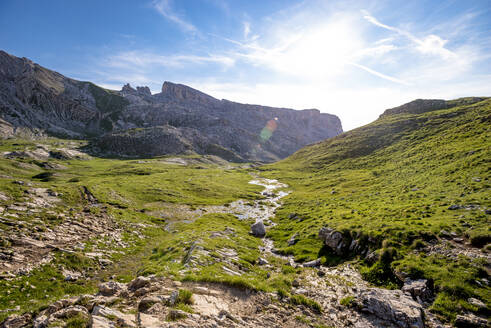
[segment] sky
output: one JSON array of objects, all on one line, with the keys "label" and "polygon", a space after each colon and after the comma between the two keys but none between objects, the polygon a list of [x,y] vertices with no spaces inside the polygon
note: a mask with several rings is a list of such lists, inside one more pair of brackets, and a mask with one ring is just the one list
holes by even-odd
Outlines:
[{"label": "sky", "polygon": [[386,109],[420,98],[451,99],[464,96],[491,96],[491,0],[403,0],[338,0],[266,0],[103,0],[66,1],[2,0],[0,4],[0,49],[20,57],[26,57],[41,65],[75,79],[90,81],[107,88],[120,90],[123,84],[129,83],[133,86],[149,86],[153,93],[160,92],[164,80],[185,84],[218,98],[247,103],[299,109],[313,108],[339,116],[346,131],[373,121]]}]

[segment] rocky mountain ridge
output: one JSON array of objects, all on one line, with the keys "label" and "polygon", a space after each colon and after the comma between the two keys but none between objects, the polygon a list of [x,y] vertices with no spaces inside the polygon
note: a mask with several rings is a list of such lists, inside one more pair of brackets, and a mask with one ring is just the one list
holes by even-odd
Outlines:
[{"label": "rocky mountain ridge", "polygon": [[127,83],[121,91],[107,90],[89,82],[77,81],[45,68],[25,58],[18,58],[0,50],[0,119],[6,122],[2,126],[2,134],[11,135],[20,130],[27,130],[33,133],[80,139],[92,138],[90,151],[117,156],[144,157],[171,154],[214,154],[233,161],[273,161],[286,157],[305,145],[338,135],[342,132],[341,121],[334,115],[323,113],[316,109],[298,110],[243,104],[217,99],[184,85],[164,82],[161,93],[152,95],[148,87],[133,88]]}]

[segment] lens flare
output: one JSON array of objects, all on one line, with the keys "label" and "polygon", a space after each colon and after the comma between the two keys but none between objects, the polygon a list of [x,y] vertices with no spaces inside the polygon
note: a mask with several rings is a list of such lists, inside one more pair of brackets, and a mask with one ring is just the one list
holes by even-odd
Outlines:
[{"label": "lens flare", "polygon": [[263,142],[264,142],[270,139],[277,128],[277,124],[278,118],[276,117],[273,119],[268,121],[266,125],[262,130],[260,134],[260,137]]}]

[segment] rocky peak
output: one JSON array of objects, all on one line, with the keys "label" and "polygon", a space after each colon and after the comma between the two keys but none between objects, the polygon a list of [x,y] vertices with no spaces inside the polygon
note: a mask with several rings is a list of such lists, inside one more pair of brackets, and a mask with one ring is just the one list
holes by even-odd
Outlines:
[{"label": "rocky peak", "polygon": [[132,88],[130,84],[128,83],[126,84],[122,87],[122,88],[121,92],[127,94],[133,94],[137,91],[133,88]]},{"label": "rocky peak", "polygon": [[151,96],[151,92],[149,87],[147,86],[138,86],[137,85],[136,90],[128,83],[123,86],[121,91],[123,94],[124,95],[136,95],[147,96]]},{"label": "rocky peak", "polygon": [[136,88],[138,93],[141,94],[150,96],[151,94],[150,88],[147,86],[141,86],[143,87],[138,87]]},{"label": "rocky peak", "polygon": [[180,84],[175,84],[171,82],[165,81],[162,87],[162,91],[161,95],[165,97],[171,98],[177,100],[187,100],[200,102],[204,103],[214,101],[218,101],[218,100],[208,95],[190,87]]}]

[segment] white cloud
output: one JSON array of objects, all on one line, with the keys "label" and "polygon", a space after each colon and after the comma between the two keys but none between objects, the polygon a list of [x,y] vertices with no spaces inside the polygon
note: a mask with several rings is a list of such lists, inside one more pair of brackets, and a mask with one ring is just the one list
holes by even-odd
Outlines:
[{"label": "white cloud", "polygon": [[174,23],[181,29],[186,32],[196,33],[198,31],[196,27],[191,23],[182,18],[176,13],[172,9],[170,4],[170,0],[154,0],[152,4],[155,9],[164,17],[170,21]]}]

